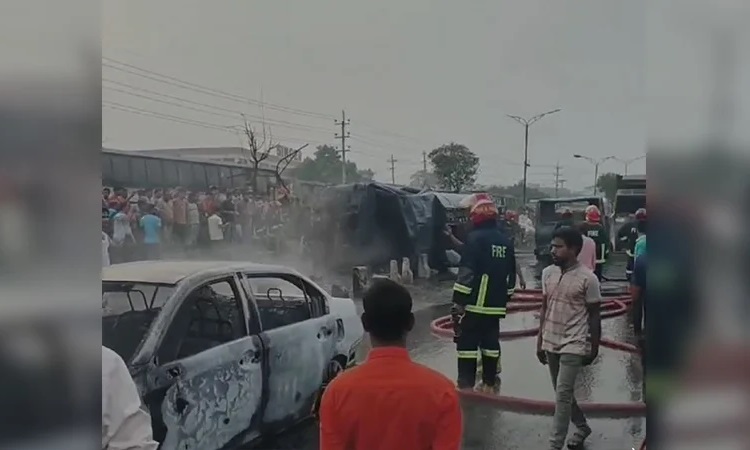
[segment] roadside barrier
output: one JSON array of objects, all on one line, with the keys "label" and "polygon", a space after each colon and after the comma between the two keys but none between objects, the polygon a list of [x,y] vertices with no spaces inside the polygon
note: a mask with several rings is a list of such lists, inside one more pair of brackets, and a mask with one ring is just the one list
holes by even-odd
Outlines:
[{"label": "roadside barrier", "polygon": [[[555,402],[503,395],[497,395],[462,389],[458,391],[464,397],[492,404],[502,409],[511,411],[543,415],[554,415]],[[578,402],[583,412],[593,415],[607,417],[633,417],[645,415],[646,409],[644,402],[601,403],[597,402]],[[508,314],[525,311],[535,311],[541,308],[542,295],[541,290],[517,290],[507,306]],[[631,300],[630,295],[614,294],[605,297],[602,303],[602,319],[617,317],[627,313]],[[442,338],[453,338],[453,330],[452,319],[449,315],[435,319],[430,325],[432,333]],[[537,335],[539,327],[534,328],[500,331],[500,340],[509,340]],[[602,338],[601,346],[633,354],[639,354],[638,347],[628,343]]]}]

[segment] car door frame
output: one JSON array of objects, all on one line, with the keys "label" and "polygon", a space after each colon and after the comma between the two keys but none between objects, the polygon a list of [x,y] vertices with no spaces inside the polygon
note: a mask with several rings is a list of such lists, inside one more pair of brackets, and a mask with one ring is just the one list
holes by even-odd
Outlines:
[{"label": "car door frame", "polygon": [[[235,373],[240,368],[250,370],[257,364],[257,376],[236,378],[246,382],[244,389],[251,385],[250,381],[259,382],[261,386],[257,400],[251,399],[257,405],[248,426],[234,434],[229,440],[218,447],[234,446],[255,440],[261,435],[261,420],[264,406],[263,393],[266,388],[267,372],[263,369],[264,363],[262,341],[258,334],[252,334],[249,322],[253,316],[257,318],[257,310],[250,308],[240,278],[236,271],[198,278],[180,289],[180,294],[167,325],[154,347],[152,365],[147,371],[146,378],[148,387],[144,397],[162,393],[161,397],[155,405],[153,400],[149,402],[151,409],[158,406],[162,424],[166,430],[165,439],[172,441],[178,438],[170,438],[169,429],[166,419],[175,417],[164,417],[170,413],[167,403],[176,395],[190,394],[189,388],[179,389],[192,379],[211,371],[208,360],[214,360],[214,356],[225,356],[232,352],[239,353],[236,365],[228,358],[226,365],[235,366]],[[243,320],[243,332],[244,336],[189,356],[164,363],[158,360],[158,354],[173,322],[192,293],[201,287],[223,281],[228,281],[233,288]],[[222,400],[218,395],[212,399],[197,397],[203,407],[212,400],[217,406]],[[196,443],[198,449],[210,448],[210,442],[203,439]],[[164,440],[163,445],[178,444]],[[173,406],[177,406],[176,400]],[[222,409],[217,407],[213,410]]]},{"label": "car door frame", "polygon": [[[320,387],[324,382],[329,363],[328,359],[315,361],[303,352],[295,358],[276,351],[277,343],[286,343],[300,349],[310,342],[318,343],[310,348],[316,349],[319,356],[333,358],[336,354],[336,336],[337,324],[328,307],[318,316],[314,316],[311,301],[305,286],[307,280],[296,274],[277,271],[243,271],[242,276],[243,286],[258,311],[261,330],[260,334],[264,349],[264,358],[268,366],[267,388],[268,392],[268,402],[264,410],[263,423],[264,431],[274,433],[305,419],[310,415]],[[301,290],[310,309],[310,319],[270,329],[264,326],[259,307],[249,284],[243,284],[253,278],[278,278],[294,285]],[[311,378],[302,379],[308,398],[297,398],[297,392],[291,400],[282,391],[285,380],[295,385],[295,375],[307,375]],[[294,363],[305,359],[307,368],[295,369]],[[292,410],[285,415],[285,409]],[[296,284],[292,279],[299,280]]]}]

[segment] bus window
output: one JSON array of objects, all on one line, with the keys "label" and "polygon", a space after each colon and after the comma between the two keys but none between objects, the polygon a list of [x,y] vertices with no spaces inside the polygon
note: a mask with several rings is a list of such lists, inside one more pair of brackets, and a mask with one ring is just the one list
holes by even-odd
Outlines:
[{"label": "bus window", "polygon": [[148,179],[146,173],[146,167],[145,160],[146,159],[142,158],[135,157],[131,159],[131,185],[139,187],[147,187],[148,183]]},{"label": "bus window", "polygon": [[212,165],[207,165],[205,167],[208,183],[210,185],[216,186],[220,186],[220,180],[219,182],[220,177],[219,170],[218,166]]},{"label": "bus window", "polygon": [[206,172],[204,166],[200,164],[196,163],[191,163],[193,176],[192,179],[192,185],[190,185],[196,189],[206,190],[207,186],[207,181]]},{"label": "bus window", "polygon": [[219,186],[229,188],[233,186],[231,175],[231,171],[229,167],[223,166],[219,166],[219,174],[220,178],[219,182]]},{"label": "bus window", "polygon": [[112,172],[113,184],[120,185],[126,185],[130,184],[131,175],[130,174],[130,158],[125,156],[119,155],[111,155],[112,168]]},{"label": "bus window", "polygon": [[146,173],[149,185],[156,186],[165,187],[165,181],[162,169],[162,161],[157,159],[145,159],[146,169]]},{"label": "bus window", "polygon": [[175,164],[178,174],[179,180],[177,184],[188,188],[194,186],[194,177],[191,166],[191,163],[187,162],[176,162]]},{"label": "bus window", "polygon": [[180,186],[180,182],[178,170],[177,162],[168,160],[163,160],[162,165],[164,176],[165,184],[170,187],[175,187]]},{"label": "bus window", "polygon": [[242,168],[231,168],[231,175],[232,185],[236,188],[244,188],[249,179],[247,175],[247,170]]},{"label": "bus window", "polygon": [[111,184],[113,179],[113,175],[112,160],[111,156],[106,154],[102,154],[101,162],[102,164],[102,179],[105,184],[109,183]]}]

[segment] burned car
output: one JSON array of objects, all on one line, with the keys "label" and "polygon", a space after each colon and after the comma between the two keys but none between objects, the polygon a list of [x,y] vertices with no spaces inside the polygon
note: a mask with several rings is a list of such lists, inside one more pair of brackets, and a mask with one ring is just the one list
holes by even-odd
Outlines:
[{"label": "burned car", "polygon": [[102,344],[118,353],[127,363],[144,402],[152,417],[154,435],[164,449],[206,449],[233,448],[256,440],[261,436],[278,432],[309,416],[322,386],[338,373],[353,364],[364,333],[352,299],[332,297],[310,279],[287,267],[235,262],[197,262],[154,261],[118,264],[102,268]]}]

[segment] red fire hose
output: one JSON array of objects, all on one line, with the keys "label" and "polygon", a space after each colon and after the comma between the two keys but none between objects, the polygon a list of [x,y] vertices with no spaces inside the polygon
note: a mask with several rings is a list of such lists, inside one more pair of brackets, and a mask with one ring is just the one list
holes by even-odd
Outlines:
[{"label": "red fire hose", "polygon": [[[502,395],[486,394],[462,389],[458,391],[462,396],[493,404],[503,409],[534,414],[543,414],[550,415],[554,413],[555,403],[551,401],[545,401]],[[610,417],[629,417],[645,415],[646,408],[644,402],[609,403],[583,402],[578,404],[584,412]],[[522,290],[515,293],[507,307],[508,313],[537,310],[541,308],[542,295],[540,290]],[[625,314],[628,310],[631,299],[629,295],[616,295],[606,296],[602,304],[602,318],[612,318]],[[454,335],[452,319],[449,315],[434,320],[431,324],[431,331],[437,336],[452,339]],[[500,336],[501,340],[506,340],[537,335],[539,327],[526,329],[501,331]],[[637,346],[627,343],[601,338],[601,346],[636,354],[639,350]],[[645,440],[642,448],[645,448]]]}]

